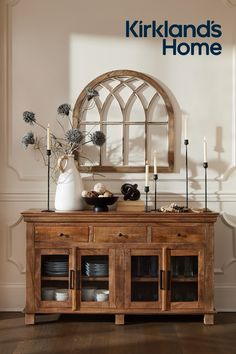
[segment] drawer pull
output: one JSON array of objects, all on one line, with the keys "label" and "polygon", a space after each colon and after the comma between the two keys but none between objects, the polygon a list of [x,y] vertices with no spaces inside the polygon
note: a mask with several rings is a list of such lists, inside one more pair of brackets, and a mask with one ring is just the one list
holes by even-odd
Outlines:
[{"label": "drawer pull", "polygon": [[188,235],[179,233],[178,232],[177,237],[188,237],[186,236]]},{"label": "drawer pull", "polygon": [[126,234],[121,233],[123,232],[119,232],[118,235],[118,237],[123,237],[128,238],[128,235]]},{"label": "drawer pull", "polygon": [[70,235],[62,233],[59,233],[58,236],[61,237],[69,238],[70,236]]}]

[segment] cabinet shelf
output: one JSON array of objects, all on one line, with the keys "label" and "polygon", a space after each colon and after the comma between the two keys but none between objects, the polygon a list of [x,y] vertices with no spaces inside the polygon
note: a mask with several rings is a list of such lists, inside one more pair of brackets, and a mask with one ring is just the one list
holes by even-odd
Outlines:
[{"label": "cabinet shelf", "polygon": [[69,279],[68,277],[62,276],[42,276],[41,278],[42,280],[55,281],[68,281]]},{"label": "cabinet shelf", "polygon": [[159,280],[159,278],[157,277],[132,277],[132,282],[158,282]]},{"label": "cabinet shelf", "polygon": [[109,281],[109,277],[97,277],[99,276],[95,277],[87,276],[83,276],[80,278],[84,281]]},{"label": "cabinet shelf", "polygon": [[198,277],[172,277],[171,280],[173,282],[198,282]]}]

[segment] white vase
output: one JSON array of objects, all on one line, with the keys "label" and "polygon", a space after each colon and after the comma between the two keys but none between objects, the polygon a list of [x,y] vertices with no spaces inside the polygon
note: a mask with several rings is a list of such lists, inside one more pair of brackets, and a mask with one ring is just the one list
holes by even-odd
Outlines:
[{"label": "white vase", "polygon": [[80,173],[76,167],[74,159],[74,155],[66,155],[59,158],[58,162],[58,166],[61,172],[57,182],[57,185],[55,199],[55,209],[58,211],[62,211],[83,210],[83,200],[81,194],[84,188],[82,179]]}]

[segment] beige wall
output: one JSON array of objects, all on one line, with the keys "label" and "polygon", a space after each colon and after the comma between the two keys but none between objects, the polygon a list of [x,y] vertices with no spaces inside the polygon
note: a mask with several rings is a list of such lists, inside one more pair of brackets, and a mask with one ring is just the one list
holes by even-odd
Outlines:
[{"label": "beige wall", "polygon": [[[22,120],[22,112],[27,109],[33,110],[44,124],[55,125],[56,109],[59,104],[67,101],[73,104],[84,86],[96,76],[113,69],[132,69],[152,75],[162,82],[171,90],[177,101],[181,112],[177,112],[176,129],[176,161],[174,174],[161,174],[158,184],[160,206],[172,201],[183,202],[185,186],[184,151],[181,134],[181,114],[189,114],[190,197],[192,206],[203,206],[203,191],[202,146],[203,136],[207,135],[209,163],[209,208],[223,213],[216,226],[215,288],[216,296],[216,309],[221,310],[236,310],[236,209],[236,146],[235,142],[236,120],[236,51],[235,47],[236,13],[236,2],[232,0],[145,0],[114,1],[104,0],[86,2],[81,0],[0,0],[1,51],[0,64],[1,73],[0,130],[1,167],[0,172],[0,216],[1,220],[0,255],[0,310],[24,308],[25,284],[25,226],[20,216],[21,211],[32,207],[43,208],[46,203],[46,189],[45,168],[33,151],[25,151],[19,142],[27,129]],[[220,56],[162,56],[158,39],[128,39],[124,37],[124,20],[135,18],[150,21],[154,19],[160,22],[166,19],[173,23],[198,23],[213,19],[222,25],[223,35],[221,42],[224,50]],[[143,190],[143,175],[106,175],[102,179],[113,192],[118,192],[123,181],[137,182]],[[84,175],[87,188],[93,183],[90,177]]]}]

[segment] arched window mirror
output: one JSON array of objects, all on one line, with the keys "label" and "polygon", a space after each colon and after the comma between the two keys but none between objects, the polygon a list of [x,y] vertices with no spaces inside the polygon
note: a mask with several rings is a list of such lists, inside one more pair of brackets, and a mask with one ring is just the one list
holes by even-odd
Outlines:
[{"label": "arched window mirror", "polygon": [[[98,77],[89,83],[81,93],[76,102],[73,113],[74,126],[78,124],[80,129],[86,132],[100,130],[104,132],[106,136],[106,142],[101,148],[89,143],[83,146],[83,150],[80,155],[79,162],[80,170],[90,170],[99,172],[144,172],[145,161],[152,165],[155,150],[157,154],[157,160],[158,172],[169,172],[173,171],[174,163],[174,113],[172,105],[166,90],[155,80],[151,77],[145,74],[139,72],[128,70],[116,70],[104,74]],[[99,94],[94,100],[93,107],[88,107],[88,101],[86,95],[88,88],[96,89]],[[89,158],[84,160],[83,155]]]}]

